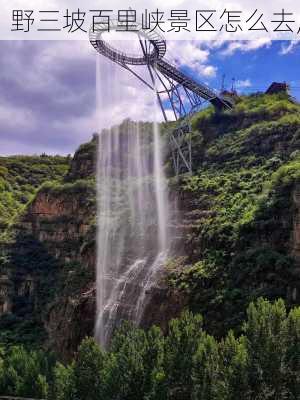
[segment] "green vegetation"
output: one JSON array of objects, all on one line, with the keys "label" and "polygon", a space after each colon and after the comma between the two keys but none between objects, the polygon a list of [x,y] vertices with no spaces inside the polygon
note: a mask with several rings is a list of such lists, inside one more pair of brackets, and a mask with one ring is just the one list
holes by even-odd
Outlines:
[{"label": "green vegetation", "polygon": [[[73,160],[61,157],[16,157],[0,158],[0,262],[1,276],[8,276],[9,284],[1,286],[1,299],[7,297],[13,302],[12,312],[0,317],[0,394],[47,398],[51,400],[144,400],[227,400],[244,399],[297,400],[300,395],[300,317],[299,300],[300,277],[295,272],[295,261],[291,256],[291,236],[296,209],[293,195],[300,182],[300,106],[284,94],[270,96],[256,95],[238,98],[234,110],[218,113],[210,107],[192,117],[194,176],[183,175],[176,179],[170,175],[170,157],[167,166],[171,191],[178,195],[184,227],[183,251],[169,261],[167,279],[169,291],[182,294],[187,310],[180,318],[171,321],[165,333],[155,326],[145,332],[126,323],[116,332],[108,351],[103,351],[90,337],[83,341],[73,361],[67,364],[35,349],[49,343],[45,326],[50,311],[67,303],[76,303],[82,294],[93,289],[94,271],[88,266],[95,255],[95,164],[97,137],[80,147]],[[34,204],[36,193],[58,201],[58,207],[66,204],[75,205],[76,213],[63,206],[63,212],[53,216],[39,216],[36,233],[21,230],[22,225],[36,220],[23,220],[29,207]],[[148,123],[139,126],[144,136],[152,133]],[[120,218],[127,218],[126,206],[120,205]],[[74,341],[83,336],[75,328],[71,335]],[[122,124],[125,134],[129,120]],[[74,344],[68,342],[70,355]],[[37,239],[42,232],[43,240]]]},{"label": "green vegetation", "polygon": [[299,286],[300,277],[293,274],[294,266],[291,256],[291,235],[295,210],[293,203],[293,192],[300,180],[300,105],[292,102],[286,94],[277,95],[255,95],[238,98],[235,109],[220,114],[209,108],[195,115],[192,121],[193,132],[194,172],[193,176],[182,176],[177,180],[171,179],[171,189],[184,199],[183,207],[188,233],[185,238],[185,257],[179,257],[169,261],[169,283],[171,287],[184,293],[192,310],[201,313],[205,316],[207,329],[212,333],[221,336],[230,328],[240,329],[248,304],[261,295],[272,300],[282,296],[288,305],[299,304],[299,299],[291,298],[290,289]]},{"label": "green vegetation", "polygon": [[67,173],[70,163],[70,158],[66,157],[40,155],[42,156],[20,156],[0,157],[0,232],[1,230],[1,225],[4,226],[12,222],[27,202],[31,200],[42,183],[48,180],[59,180]]},{"label": "green vegetation", "polygon": [[[16,256],[10,259],[4,268],[10,272],[10,288],[11,292],[7,296],[13,304],[11,312],[0,316],[0,347],[4,345],[7,349],[15,345],[23,345],[25,349],[41,349],[49,339],[48,333],[45,327],[45,322],[48,321],[49,313],[55,305],[59,311],[61,305],[61,301],[68,299],[75,299],[79,298],[83,291],[89,287],[90,283],[95,281],[95,276],[94,271],[81,263],[77,261],[67,262],[63,263],[50,255],[48,250],[42,246],[39,242],[29,237],[24,237],[22,246],[28,246],[28,251],[22,252],[16,251]],[[77,243],[71,243],[71,248],[77,247]],[[21,241],[18,239],[19,246]]]},{"label": "green vegetation", "polygon": [[9,275],[10,281],[9,291],[7,297],[10,298],[13,304],[12,313],[4,314],[0,319],[0,341],[1,345],[23,344],[29,348],[39,346],[46,340],[46,334],[42,318],[46,318],[48,306],[54,298],[57,291],[57,283],[60,271],[60,262],[50,255],[46,247],[39,241],[31,235],[22,233],[18,233],[11,244],[6,257],[0,264],[1,272]]},{"label": "green vegetation", "polygon": [[[63,235],[67,235],[69,230],[73,231],[79,228],[80,224],[94,224],[95,217],[92,211],[96,209],[95,180],[93,175],[84,176],[79,180],[75,175],[72,180],[70,174],[73,163],[70,157],[50,156],[16,156],[0,158],[0,268],[1,276],[6,276],[8,280],[7,286],[2,286],[1,304],[8,301],[11,306],[10,311],[0,316],[0,344],[6,346],[23,344],[27,348],[38,348],[49,339],[44,325],[52,305],[62,296],[77,296],[86,283],[94,279],[93,271],[88,269],[78,261],[73,261],[74,249],[80,249],[83,244],[86,248],[94,239],[95,235],[91,239],[92,229],[86,233],[86,242],[83,241],[83,236],[59,243],[51,242],[59,230]],[[44,232],[47,237],[47,241],[40,241],[32,230],[36,216],[28,213],[29,207],[34,206],[36,200],[44,202],[46,208],[48,198],[58,199],[67,211],[65,215],[54,215],[49,218],[48,214],[38,216],[39,230]],[[75,155],[80,158],[87,151],[95,151],[95,137],[91,144],[82,147]],[[82,208],[83,214],[74,216],[68,209],[74,201],[77,208]],[[53,246],[70,261],[65,261],[53,255]],[[23,225],[29,223],[29,227],[24,229]],[[88,155],[92,159],[92,152]]]},{"label": "green vegetation", "polygon": [[46,398],[48,391],[48,385],[47,381],[50,381],[52,371],[54,364],[54,359],[51,355],[47,356],[44,352],[38,351],[27,351],[21,346],[15,346],[7,350],[1,349],[0,360],[0,393],[6,395],[26,397],[32,396],[38,399],[41,398]]},{"label": "green vegetation", "polygon": [[170,321],[167,334],[163,335],[158,327],[153,327],[147,331],[133,327],[126,323],[116,332],[108,351],[102,351],[92,338],[84,339],[79,348],[76,358],[67,365],[53,362],[53,358],[38,352],[27,352],[21,347],[14,347],[7,352],[2,349],[0,357],[0,394],[43,397],[52,400],[119,400],[210,400],[235,400],[244,399],[297,400],[300,395],[300,307],[287,312],[283,300],[278,300],[272,304],[262,297],[248,307],[246,321],[241,335],[236,337],[231,330],[222,340],[217,340],[203,330],[202,317],[186,311],[181,317]]},{"label": "green vegetation", "polygon": [[1,297],[1,301],[9,300],[13,304],[12,312],[0,317],[0,343],[4,345],[21,343],[29,347],[39,345],[45,341],[46,334],[42,319],[46,313],[48,304],[54,298],[55,290],[55,280],[57,276],[59,262],[50,256],[44,245],[29,233],[16,229],[14,224],[18,223],[28,204],[34,199],[36,194],[43,183],[50,180],[54,182],[62,181],[70,166],[70,157],[52,156],[43,155],[39,156],[13,156],[0,158],[0,267],[1,275],[9,277],[9,283]]}]

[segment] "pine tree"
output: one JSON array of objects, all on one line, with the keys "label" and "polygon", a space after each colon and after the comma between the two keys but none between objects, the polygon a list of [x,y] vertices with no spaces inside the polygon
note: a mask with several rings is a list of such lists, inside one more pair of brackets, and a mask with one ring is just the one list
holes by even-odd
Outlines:
[{"label": "pine tree", "polygon": [[248,376],[248,358],[246,338],[243,336],[237,339],[232,331],[230,331],[224,341],[221,342],[220,347],[220,353],[222,374],[224,382],[225,394],[224,399],[229,400],[240,400],[242,392],[244,400],[250,399]]},{"label": "pine tree", "polygon": [[256,301],[258,302],[250,304],[247,311],[248,319],[244,326],[245,335],[247,340],[247,349],[249,357],[249,367],[248,372],[252,398],[264,399],[281,400],[287,398],[287,390],[284,377],[286,372],[285,370],[286,338],[284,331],[284,326],[286,318],[286,309],[283,300],[278,300],[273,304],[261,298]]},{"label": "pine tree", "polygon": [[166,376],[167,394],[167,399],[189,400],[191,397],[192,379],[193,358],[198,347],[198,342],[203,334],[202,327],[202,318],[199,314],[194,316],[191,312],[184,312],[180,318],[172,320],[169,324],[169,330],[165,342],[165,357],[164,368]]},{"label": "pine tree", "polygon": [[102,399],[105,384],[104,382],[103,375],[105,355],[104,354],[93,338],[85,338],[82,342],[79,348],[76,362],[74,368],[74,382],[76,394],[76,399],[81,400],[97,400]]},{"label": "pine tree", "polygon": [[226,397],[224,381],[222,379],[221,363],[218,344],[212,336],[205,334],[204,333],[199,341],[197,350],[195,355],[193,358],[193,372],[192,376],[193,380],[192,398],[196,400],[224,400]]},{"label": "pine tree", "polygon": [[158,327],[152,327],[147,333],[148,345],[148,349],[144,360],[147,370],[147,377],[145,395],[145,399],[158,400],[165,400],[166,396],[166,390],[165,379],[166,377],[164,369],[164,338],[161,331]]},{"label": "pine tree", "polygon": [[74,367],[74,363],[65,367],[65,366],[58,362],[55,366],[53,372],[52,386],[50,387],[49,400],[75,400],[75,386]]},{"label": "pine tree", "polygon": [[139,400],[143,399],[149,387],[150,378],[151,378],[150,366],[146,364],[146,360],[149,353],[149,346],[147,336],[145,332],[132,326],[128,323],[125,323],[116,334],[111,346],[111,352],[109,360],[109,382],[107,386],[108,390],[106,394],[108,399],[119,398],[123,400]]},{"label": "pine tree", "polygon": [[286,361],[286,383],[288,390],[289,395],[288,398],[293,400],[300,399],[300,309],[299,307],[290,311],[285,325],[285,329],[287,340],[287,349],[285,363]]}]

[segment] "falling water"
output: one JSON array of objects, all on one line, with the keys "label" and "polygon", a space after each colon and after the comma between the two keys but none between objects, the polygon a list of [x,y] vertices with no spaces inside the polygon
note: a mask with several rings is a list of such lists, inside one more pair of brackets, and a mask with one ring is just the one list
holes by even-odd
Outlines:
[{"label": "falling water", "polygon": [[[167,226],[169,213],[168,208],[166,185],[162,167],[162,146],[158,122],[143,124],[126,120],[121,124],[102,130],[99,136],[97,182],[98,204],[97,272],[97,314],[95,332],[97,340],[105,347],[108,343],[114,330],[122,320],[129,320],[137,324],[142,321],[144,310],[151,296],[151,289],[157,284],[168,253],[168,241]],[[118,84],[121,70],[99,57],[97,67],[97,84],[99,123],[107,117],[108,104],[116,113],[122,94]],[[156,120],[156,100],[153,96],[153,115]],[[114,114],[112,119],[118,115]]]}]

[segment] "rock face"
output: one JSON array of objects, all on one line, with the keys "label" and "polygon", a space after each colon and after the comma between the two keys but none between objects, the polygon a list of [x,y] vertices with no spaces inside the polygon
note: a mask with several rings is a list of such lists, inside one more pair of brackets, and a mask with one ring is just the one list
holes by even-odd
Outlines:
[{"label": "rock face", "polygon": [[95,319],[95,289],[91,288],[86,291],[81,293],[76,296],[70,296],[66,297],[62,295],[58,297],[55,303],[50,308],[48,316],[45,324],[48,335],[47,347],[53,350],[59,354],[59,357],[66,360],[73,356],[76,351],[78,346],[84,337],[93,335]]},{"label": "rock face", "polygon": [[[79,155],[87,148],[83,147],[75,155],[70,172],[67,177],[67,182],[58,186],[42,188],[27,209],[21,221],[20,226],[23,232],[33,237],[44,245],[48,253],[58,261],[59,265],[56,275],[57,286],[53,300],[48,305],[48,310],[43,319],[44,326],[48,334],[47,346],[56,351],[65,359],[72,355],[83,337],[93,334],[95,311],[95,292],[94,288],[96,255],[95,245],[96,233],[95,222],[96,218],[95,185],[94,176],[95,166],[89,158]],[[80,172],[77,180],[76,172]]]},{"label": "rock face", "polygon": [[[67,273],[62,276],[60,270],[57,275],[57,279],[65,279],[65,282],[60,282],[61,292],[57,292],[53,301],[50,305],[48,313],[45,317],[44,322],[49,337],[48,346],[55,349],[65,358],[72,354],[84,336],[93,334],[95,310],[95,297],[93,288],[94,282],[94,272],[96,260],[95,251],[95,228],[93,224],[95,219],[95,207],[93,198],[88,199],[88,190],[91,190],[90,196],[95,197],[93,190],[87,187],[78,190],[68,186],[57,191],[40,191],[28,209],[21,223],[22,228],[25,232],[44,244],[48,252],[59,261],[60,268],[65,269],[67,264]],[[88,275],[92,280],[83,279],[79,288],[73,288],[74,283],[72,276],[77,274],[79,269],[81,273]]]},{"label": "rock face", "polygon": [[84,336],[93,334],[95,309],[95,295],[94,291],[96,252],[95,248],[96,228],[95,162],[96,144],[95,140],[88,144],[89,150],[88,156],[85,145],[76,153],[69,172],[61,183],[43,185],[31,203],[27,206],[15,227],[13,238],[3,253],[3,257],[8,259],[5,264],[6,273],[0,276],[0,314],[8,321],[14,320],[9,329],[18,332],[22,330],[23,319],[32,326],[31,331],[42,332],[34,338],[61,355],[65,359],[71,356]]},{"label": "rock face", "polygon": [[84,179],[94,176],[96,171],[97,157],[97,153],[96,148],[98,141],[97,135],[94,135],[92,140],[89,142],[81,145],[77,152],[75,154],[71,162],[71,166],[66,178],[66,180],[71,181],[73,180]]},{"label": "rock face", "polygon": [[[24,231],[32,235],[38,240],[46,245],[50,252],[53,252],[53,256],[66,262],[72,260],[80,261],[84,257],[81,246],[84,244],[84,239],[88,234],[91,227],[91,219],[94,215],[95,210],[89,209],[86,199],[86,193],[82,192],[69,193],[67,189],[63,189],[60,193],[41,190],[28,208],[20,224]],[[73,243],[75,247],[67,246],[67,244]]]}]

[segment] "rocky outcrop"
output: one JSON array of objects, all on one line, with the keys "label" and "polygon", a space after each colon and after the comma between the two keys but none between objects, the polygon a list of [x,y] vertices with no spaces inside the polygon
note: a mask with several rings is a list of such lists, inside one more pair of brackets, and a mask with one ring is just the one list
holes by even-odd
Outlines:
[{"label": "rocky outcrop", "polygon": [[86,239],[91,228],[92,221],[95,215],[95,211],[93,201],[88,205],[87,194],[84,190],[74,192],[67,187],[61,187],[59,191],[41,190],[33,201],[29,206],[19,225],[23,232],[26,232],[45,244],[51,254],[62,261],[67,262],[74,260],[81,261],[83,256],[82,252]]},{"label": "rocky outcrop", "polygon": [[178,291],[173,291],[169,289],[167,285],[158,288],[154,288],[146,295],[150,297],[150,302],[146,301],[143,318],[140,324],[147,329],[153,325],[161,326],[159,327],[165,332],[167,332],[168,324],[171,318],[175,318],[179,316],[183,310],[188,304],[188,300],[186,296],[182,293]]},{"label": "rocky outcrop", "polygon": [[96,256],[95,245],[95,194],[93,189],[88,185],[77,190],[72,186],[68,185],[57,190],[41,190],[28,208],[21,222],[22,229],[44,245],[49,253],[59,261],[60,269],[57,273],[57,281],[58,289],[54,299],[48,306],[48,311],[43,320],[48,336],[47,345],[59,353],[64,359],[71,356],[84,336],[93,334],[95,311],[95,293],[94,289]]},{"label": "rocky outcrop", "polygon": [[71,358],[77,350],[78,346],[84,337],[93,335],[95,320],[95,304],[96,292],[94,287],[84,290],[77,296],[64,296],[63,293],[58,297],[51,307],[49,311],[47,320],[45,321],[45,325],[48,335],[47,347],[58,354],[61,359],[66,360]]},{"label": "rocky outcrop", "polygon": [[85,179],[95,175],[96,169],[97,156],[97,152],[98,136],[95,134],[92,140],[88,143],[82,144],[76,152],[71,162],[71,166],[69,171],[65,179],[69,181],[80,179]]}]

